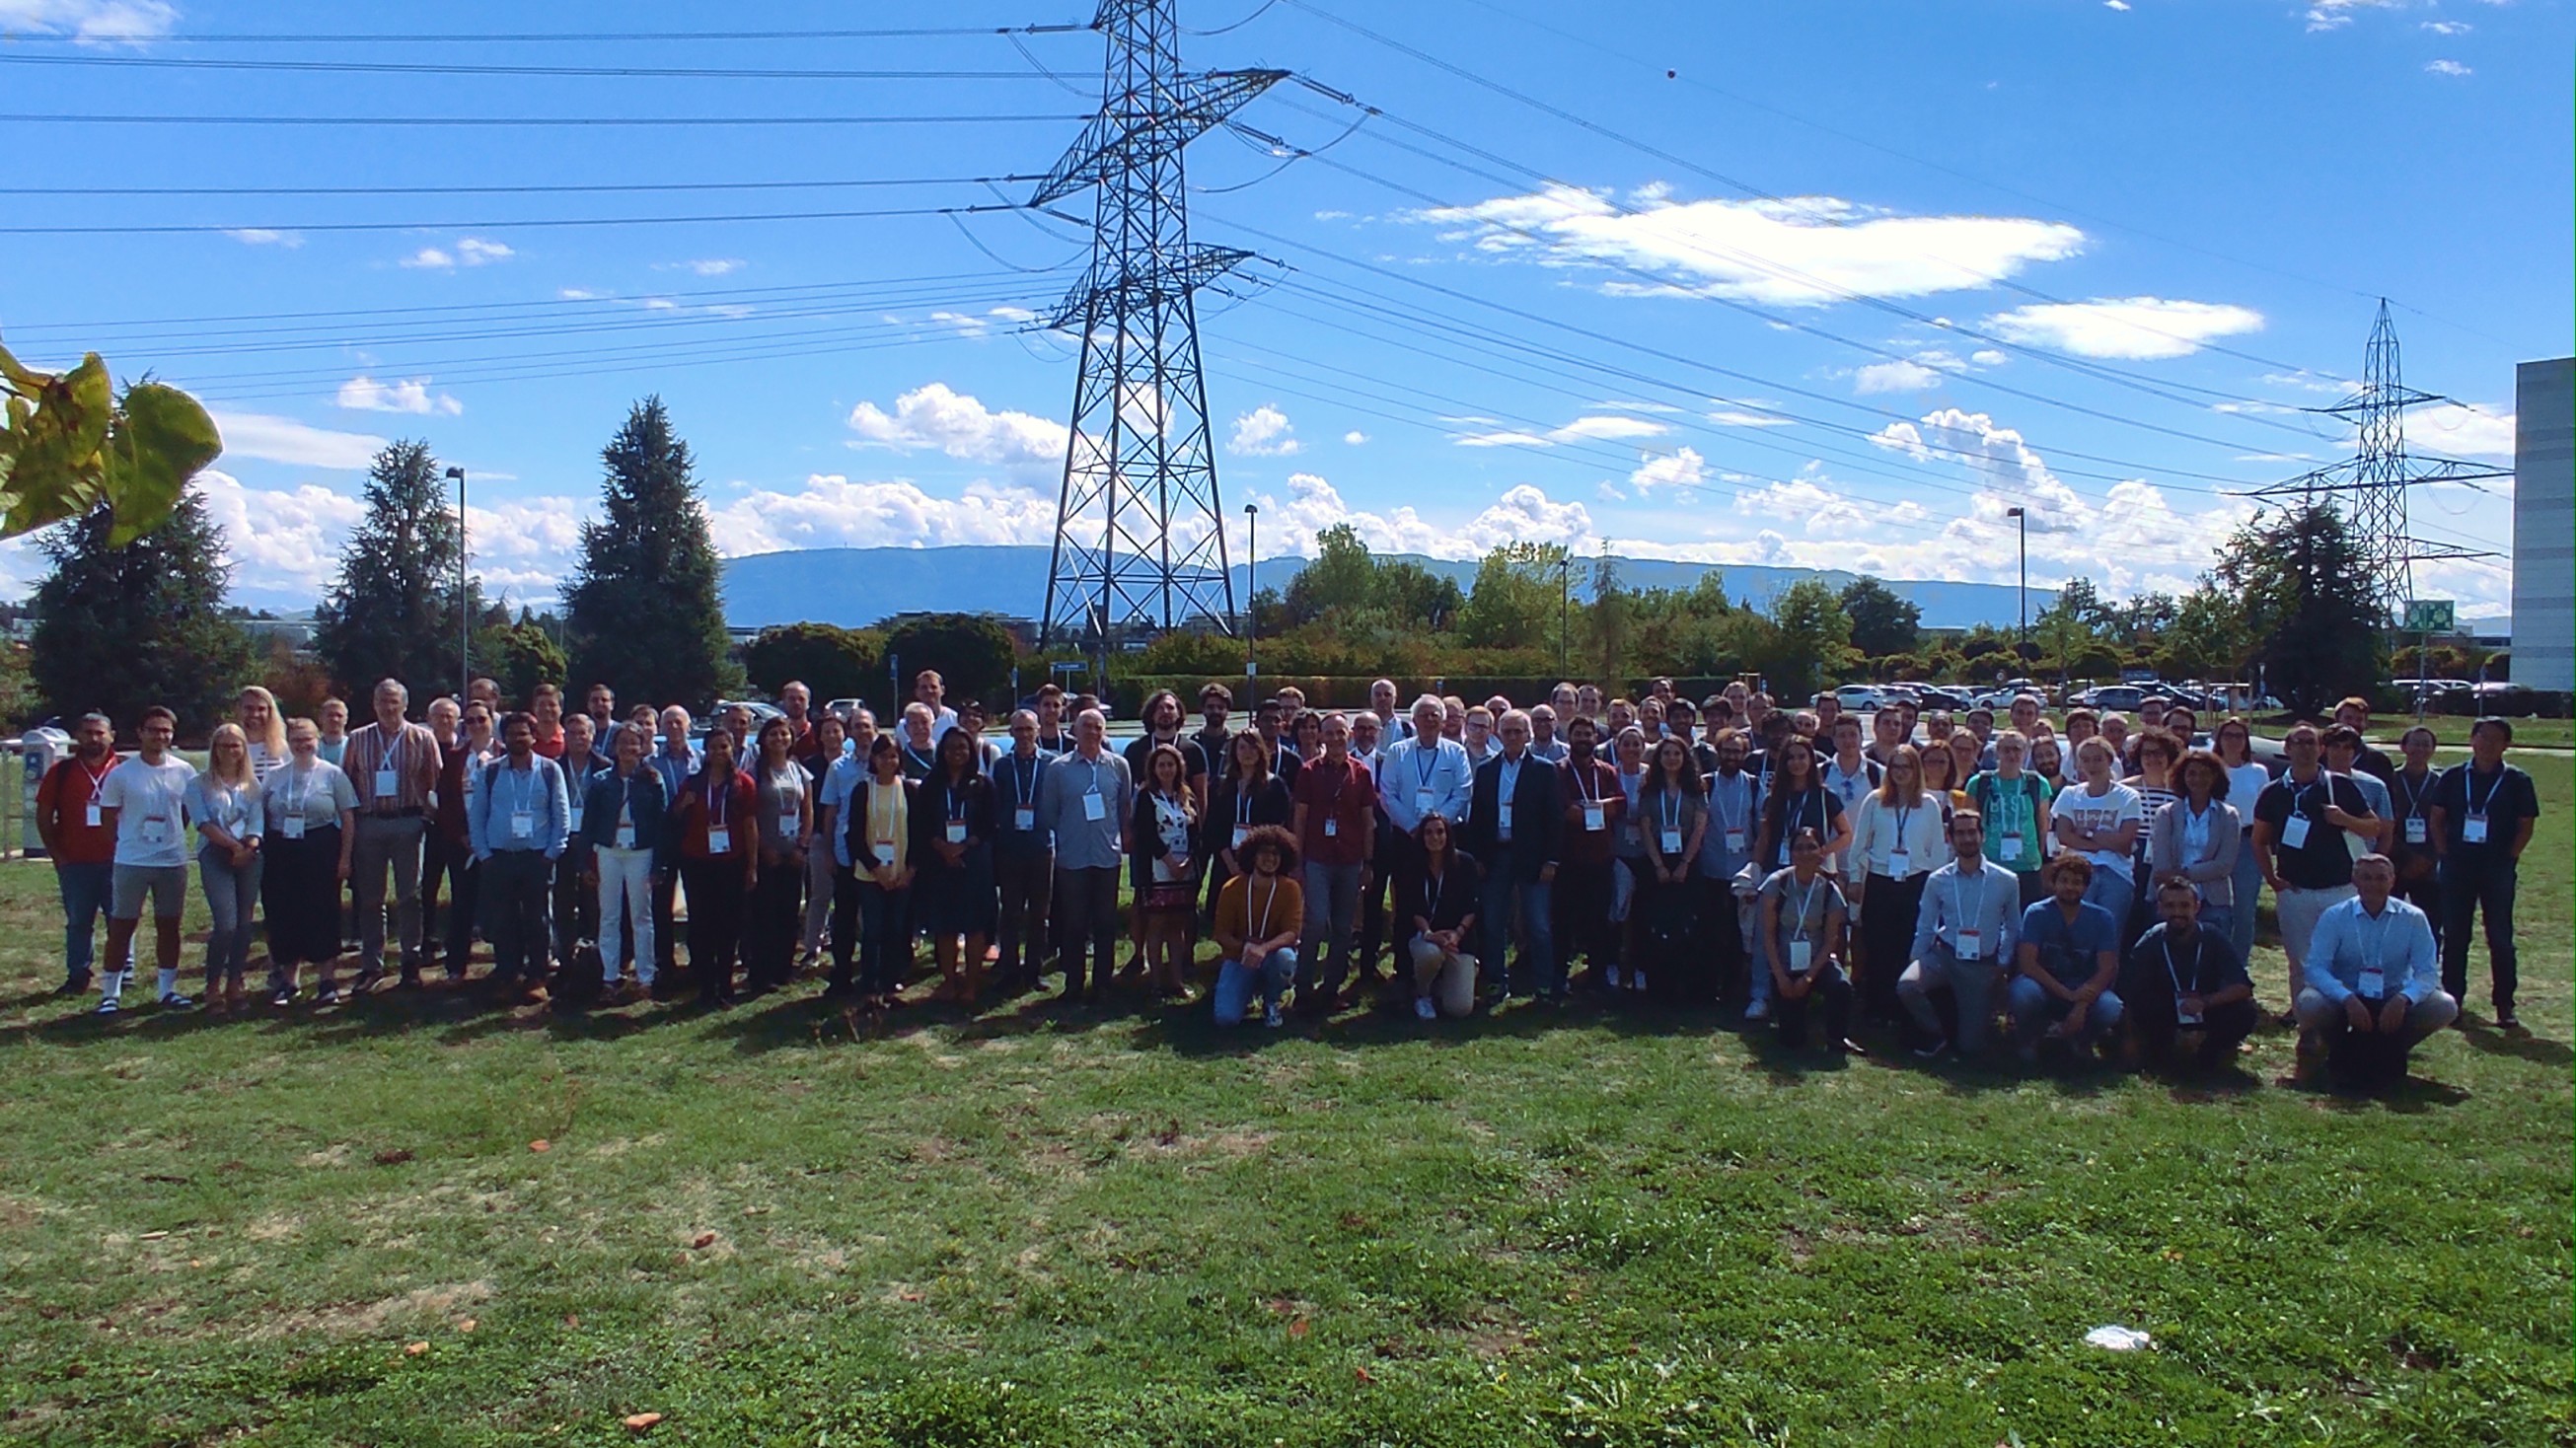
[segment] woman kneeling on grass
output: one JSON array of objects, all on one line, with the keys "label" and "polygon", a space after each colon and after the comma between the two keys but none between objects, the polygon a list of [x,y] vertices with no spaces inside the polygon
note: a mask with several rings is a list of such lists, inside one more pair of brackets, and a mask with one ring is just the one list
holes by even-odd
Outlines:
[{"label": "woman kneeling on grass", "polygon": [[1397,916],[1411,925],[1408,954],[1411,965],[1415,1015],[1428,1022],[1442,1013],[1461,1017],[1473,1013],[1478,960],[1462,948],[1473,936],[1481,884],[1474,858],[1454,849],[1449,821],[1435,813],[1425,817],[1415,831],[1416,851],[1396,885]]},{"label": "woman kneeling on grass", "polygon": [[1276,1028],[1282,1024],[1280,1001],[1295,974],[1299,939],[1304,916],[1302,887],[1293,872],[1296,852],[1293,838],[1280,825],[1255,826],[1234,853],[1250,872],[1230,878],[1220,891],[1213,929],[1223,957],[1214,997],[1216,1024],[1229,1027],[1245,1020],[1256,986],[1262,1001],[1264,1026]]}]

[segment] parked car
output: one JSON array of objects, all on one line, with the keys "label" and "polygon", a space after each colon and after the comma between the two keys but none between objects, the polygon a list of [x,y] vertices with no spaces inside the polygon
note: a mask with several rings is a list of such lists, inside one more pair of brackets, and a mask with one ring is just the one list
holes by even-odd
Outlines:
[{"label": "parked car", "polygon": [[726,701],[720,700],[705,718],[693,720],[691,736],[702,741],[719,724],[728,710],[738,704],[750,710],[752,715],[750,737],[756,738],[759,730],[769,717],[783,717],[783,710],[774,705],[760,701],[744,700]]},{"label": "parked car", "polygon": [[1841,709],[1847,712],[1860,713],[1874,712],[1888,706],[1889,700],[1877,687],[1861,684],[1847,684],[1834,689],[1834,695]]},{"label": "parked car", "polygon": [[2088,706],[2100,712],[2116,711],[2127,712],[2136,710],[2146,697],[2145,690],[2129,685],[2106,685],[2089,691]]},{"label": "parked car", "polygon": [[2030,693],[2046,699],[2046,690],[2034,682],[2026,679],[2017,679],[1985,691],[1972,694],[1968,702],[1971,707],[1985,707],[2001,712],[2008,710],[2013,700],[2021,694]]},{"label": "parked car", "polygon": [[1958,712],[1971,707],[1970,697],[1964,692],[1937,685],[1914,685],[1914,696],[1919,707],[1925,710],[1943,710]]}]

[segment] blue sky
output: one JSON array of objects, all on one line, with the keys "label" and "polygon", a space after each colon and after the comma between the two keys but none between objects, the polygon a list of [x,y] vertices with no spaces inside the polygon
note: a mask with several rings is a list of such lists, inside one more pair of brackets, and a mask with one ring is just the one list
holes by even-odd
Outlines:
[{"label": "blue sky", "polygon": [[[1372,118],[1295,83],[1255,100],[1238,119],[1317,155],[1284,163],[1252,136],[1216,131],[1190,150],[1194,234],[1271,258],[1239,296],[1205,296],[1202,326],[1230,527],[1257,500],[1267,558],[1346,518],[1379,546],[1466,557],[1519,537],[1661,557],[1860,568],[1906,578],[2013,579],[2009,505],[2030,507],[2033,583],[2087,575],[2114,593],[2185,586],[2250,503],[2230,494],[2349,453],[2341,426],[2298,409],[2337,401],[2356,376],[2377,296],[2393,299],[2409,383],[2468,403],[2412,417],[2417,450],[2509,466],[2514,363],[2570,351],[2571,17],[2562,0],[2003,1],[1925,6],[1183,0],[1192,67],[1281,66],[1380,109]],[[824,37],[823,30],[1087,22],[1085,0],[923,7],[769,3],[748,18],[677,5],[259,5],[150,0],[0,0],[11,230],[0,228],[0,337],[40,364],[89,348],[200,392],[224,421],[229,450],[207,485],[247,598],[286,603],[327,584],[372,449],[414,435],[475,477],[474,550],[490,586],[524,601],[552,596],[597,492],[598,450],[636,396],[659,391],[695,452],[724,550],[1045,540],[1052,530],[1074,359],[1066,338],[1027,328],[1079,270],[1085,235],[1048,215],[814,216],[1015,202],[1063,151],[1095,97],[1103,45],[1095,34]],[[2511,482],[2415,493],[2419,534],[2509,552]],[[2502,562],[2425,567],[2417,592],[2501,612],[2510,576]],[[743,125],[411,126],[354,123],[379,118],[762,119]],[[790,32],[765,39],[492,41],[532,29],[571,33]],[[344,189],[673,185],[733,190],[348,194]],[[491,74],[492,68],[738,68],[755,76]],[[0,585],[25,586],[41,560],[0,549]],[[343,118],[320,126],[215,123],[249,116]],[[65,194],[99,188],[198,188],[207,194]],[[198,117],[176,125],[25,117]]]}]

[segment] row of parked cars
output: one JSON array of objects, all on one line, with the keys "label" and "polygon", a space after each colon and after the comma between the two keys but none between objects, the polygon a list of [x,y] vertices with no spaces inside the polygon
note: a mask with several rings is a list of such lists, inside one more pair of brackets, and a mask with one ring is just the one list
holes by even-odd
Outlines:
[{"label": "row of parked cars", "polygon": [[1908,683],[1847,684],[1834,691],[1844,710],[1867,713],[1908,700],[1922,710],[1942,709],[1956,712],[1981,706],[2003,712],[2018,695],[2031,692],[2054,707],[2084,706],[2104,711],[2133,712],[2149,696],[2159,696],[2201,712],[2227,712],[2247,708],[2278,708],[2276,701],[2255,697],[2250,685],[2158,682],[2090,685],[2071,689],[2053,687],[2027,679],[2017,679],[1989,688]]}]

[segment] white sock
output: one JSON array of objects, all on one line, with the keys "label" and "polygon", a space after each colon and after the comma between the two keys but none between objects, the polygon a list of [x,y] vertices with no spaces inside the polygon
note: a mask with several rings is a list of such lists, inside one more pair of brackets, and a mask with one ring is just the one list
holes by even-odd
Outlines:
[{"label": "white sock", "polygon": [[101,971],[101,999],[103,1003],[119,1001],[124,984],[126,972],[117,970]]},{"label": "white sock", "polygon": [[166,998],[177,993],[179,973],[176,969],[165,968],[157,970],[159,997]]}]

